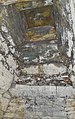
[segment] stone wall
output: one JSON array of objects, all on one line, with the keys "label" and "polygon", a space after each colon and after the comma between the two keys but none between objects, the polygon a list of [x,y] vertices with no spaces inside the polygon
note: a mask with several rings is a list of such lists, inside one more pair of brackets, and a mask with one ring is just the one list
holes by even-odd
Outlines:
[{"label": "stone wall", "polygon": [[[15,33],[13,37],[11,31],[9,30],[14,30],[11,26],[11,29],[10,29],[8,24],[9,16],[5,2],[3,2],[5,3],[0,5],[0,119],[75,119],[75,69],[75,59],[74,55],[75,51],[74,44],[74,38],[75,34],[74,29],[75,20],[74,15],[74,6],[73,0],[68,1],[62,0],[58,1],[58,0],[54,2],[54,4],[59,12],[56,13],[60,13],[59,14],[56,20],[57,30],[61,36],[58,40],[52,41],[33,43],[29,43],[23,44],[24,42],[21,45],[21,36],[19,40],[14,39]],[[20,44],[18,46],[16,42]],[[61,42],[56,42],[59,40]],[[6,1],[7,5],[9,4]],[[15,20],[14,23],[15,25]]]}]

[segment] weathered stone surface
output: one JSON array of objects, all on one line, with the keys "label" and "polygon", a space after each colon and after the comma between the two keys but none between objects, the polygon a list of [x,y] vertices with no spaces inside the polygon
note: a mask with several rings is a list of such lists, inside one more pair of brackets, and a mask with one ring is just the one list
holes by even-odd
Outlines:
[{"label": "weathered stone surface", "polygon": [[3,118],[3,111],[0,110],[0,118]]},{"label": "weathered stone surface", "polygon": [[4,98],[11,99],[11,95],[8,91],[4,93],[3,96]]},{"label": "weathered stone surface", "polygon": [[[1,68],[0,71],[0,93],[1,91],[3,92],[7,91],[10,87],[13,80],[13,75],[11,74],[10,73],[6,68],[5,70],[5,66],[4,68],[1,62],[0,64]],[[3,90],[4,91],[2,91],[2,90]]]},{"label": "weathered stone surface", "polygon": [[[31,2],[31,0],[23,0],[24,1],[30,1],[28,5],[26,7],[23,1],[21,0],[20,7],[19,4],[20,0],[1,0],[0,3],[0,58],[0,119],[75,119],[75,88],[74,90],[75,84],[75,43],[74,39],[75,35],[75,18],[74,4],[75,4],[74,0],[66,0],[68,1],[62,0],[54,0],[52,3],[51,0],[44,0],[41,2],[40,0],[32,1],[32,8],[37,7],[43,7],[43,5],[50,5],[50,6],[54,4],[54,12],[55,31],[54,29],[51,31],[52,35],[57,31],[57,37],[52,39],[51,40],[47,39],[46,33],[46,29],[48,33],[49,32],[50,26],[46,27],[42,27],[38,28],[37,32],[32,29],[32,33],[30,28],[29,32],[29,36],[33,36],[33,31],[38,34],[40,34],[41,33],[42,39],[34,37],[33,38],[35,39],[30,41],[25,38],[24,39],[25,35],[23,31],[25,30],[24,26],[26,24],[22,21],[24,17],[22,16],[21,11],[30,6],[28,6]],[[13,2],[18,1],[18,4],[16,4],[17,10],[17,12],[15,6],[14,9],[6,10],[10,8],[8,8],[8,4],[15,3]],[[34,22],[33,24],[29,24],[29,27],[34,26]],[[43,31],[40,32],[39,28]],[[50,22],[46,23],[45,22],[46,25]],[[52,22],[52,26],[53,24],[53,20]],[[46,38],[45,40],[42,38]],[[35,40],[37,39],[37,43]],[[40,24],[39,21],[38,24]],[[45,34],[45,36],[42,35]],[[29,23],[30,19],[28,22]]]},{"label": "weathered stone surface", "polygon": [[8,106],[9,100],[5,98],[1,97],[0,100],[0,110],[5,111],[6,111],[6,110]]},{"label": "weathered stone surface", "polygon": [[[25,102],[26,116],[27,119],[30,118],[36,117],[36,114],[38,119],[38,117],[42,118],[46,118],[48,115],[49,119],[50,117],[54,118],[52,117],[56,118],[54,117],[58,118],[56,117],[60,118],[61,117],[62,119],[66,118],[65,119],[67,118],[67,114],[74,113],[74,105],[73,107],[71,103],[70,105],[70,102],[74,104],[73,101],[74,103],[74,99],[70,99],[70,96],[71,98],[73,94],[74,95],[75,90],[71,87],[57,87],[57,88],[52,86],[48,87],[48,86],[43,87],[45,86],[40,87],[26,86],[24,88],[23,84],[22,86],[18,86],[18,84],[15,89],[15,90],[13,89],[9,92],[12,92],[12,95],[15,96],[22,97]],[[19,94],[18,92],[18,88],[20,92]],[[68,112],[70,111],[72,110],[72,112]]]}]

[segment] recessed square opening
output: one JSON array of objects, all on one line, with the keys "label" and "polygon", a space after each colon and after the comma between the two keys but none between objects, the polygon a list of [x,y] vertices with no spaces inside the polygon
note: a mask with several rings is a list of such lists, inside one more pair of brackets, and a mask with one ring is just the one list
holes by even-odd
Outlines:
[{"label": "recessed square opening", "polygon": [[50,7],[51,6],[46,6],[44,7],[38,8],[28,9],[30,10],[25,10],[24,12],[26,19],[28,27],[29,28],[42,26],[51,25],[51,26],[55,24],[54,23],[52,12],[52,8],[51,10],[52,6]]},{"label": "recessed square opening", "polygon": [[[55,40],[57,39],[57,35],[55,21],[54,11],[53,4],[48,4],[48,2],[45,2],[47,0],[44,0],[44,2],[41,1],[43,0],[38,0],[38,2],[33,0],[34,1],[30,1],[28,0],[28,1],[16,3],[12,4],[12,8],[11,5],[10,6],[11,9],[13,9],[13,13],[15,10],[14,17],[12,14],[13,19],[10,20],[14,20],[15,18],[16,24],[19,24],[16,26],[16,30],[15,30],[17,33],[18,29],[19,29],[21,33],[22,35],[20,36],[23,36],[23,40],[24,38],[26,42],[42,41],[44,40],[48,41],[46,40]],[[22,29],[20,30],[19,28],[20,28]]]},{"label": "recessed square opening", "polygon": [[53,10],[53,6],[48,5],[46,6],[40,7],[29,9],[25,9],[27,10],[20,11],[22,15],[22,19],[24,20],[25,18],[24,24],[25,22],[24,26],[25,24],[26,31],[24,35],[27,37],[27,40],[32,41],[48,40],[52,40],[56,39],[56,31],[54,19]]}]

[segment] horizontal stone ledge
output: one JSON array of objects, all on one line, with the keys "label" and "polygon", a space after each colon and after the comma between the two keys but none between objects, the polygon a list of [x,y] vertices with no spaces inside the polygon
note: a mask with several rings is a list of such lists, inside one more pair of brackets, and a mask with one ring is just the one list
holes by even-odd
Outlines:
[{"label": "horizontal stone ledge", "polygon": [[58,74],[62,74],[66,72],[67,71],[67,67],[65,66],[61,63],[60,64],[56,63],[53,64],[53,63],[49,64],[46,64],[33,66],[33,65],[26,67],[23,69],[21,71],[26,74],[44,74],[49,75]]},{"label": "horizontal stone ledge", "polygon": [[[61,64],[65,66],[68,66],[66,65],[68,64],[63,61],[58,60],[60,59],[55,60],[55,58],[48,59],[46,58],[45,60],[41,60],[41,62],[39,57],[38,59],[36,58],[33,60],[29,61],[25,61],[23,62],[25,63],[20,65],[24,68],[25,67],[29,67],[33,65],[33,66],[42,65],[48,64],[46,65],[53,64]],[[23,60],[24,59],[21,59],[21,63]],[[26,58],[26,60],[27,60],[27,59]]]},{"label": "horizontal stone ledge", "polygon": [[50,117],[46,116],[48,117],[42,117],[42,119],[67,119],[67,117],[62,116],[60,117],[56,116]]},{"label": "horizontal stone ledge", "polygon": [[61,86],[63,87],[59,86],[55,87],[57,86],[30,86],[20,85],[16,85],[16,87],[11,89],[10,90],[10,94],[11,92],[12,96],[18,96],[23,97],[27,96],[34,97],[42,96],[43,97],[54,97],[52,96],[63,98],[65,97],[66,98],[73,96],[75,93],[75,88],[74,90],[71,86],[65,87]]}]

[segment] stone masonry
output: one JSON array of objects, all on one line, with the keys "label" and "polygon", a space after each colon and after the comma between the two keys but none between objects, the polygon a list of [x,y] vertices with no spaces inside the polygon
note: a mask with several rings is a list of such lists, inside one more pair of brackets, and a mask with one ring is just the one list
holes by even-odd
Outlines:
[{"label": "stone masonry", "polygon": [[[23,33],[25,29],[24,30],[22,24],[23,22],[21,18],[20,20],[20,13],[14,10],[13,4],[17,2],[23,2],[20,0],[0,0],[0,119],[75,119],[75,4],[74,0],[45,0],[45,3],[48,4],[52,5],[53,3],[54,9],[55,19],[55,23],[57,34],[57,36],[55,40],[34,42],[26,42],[23,36]],[[27,0],[22,0],[25,1],[29,1]]]}]

